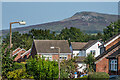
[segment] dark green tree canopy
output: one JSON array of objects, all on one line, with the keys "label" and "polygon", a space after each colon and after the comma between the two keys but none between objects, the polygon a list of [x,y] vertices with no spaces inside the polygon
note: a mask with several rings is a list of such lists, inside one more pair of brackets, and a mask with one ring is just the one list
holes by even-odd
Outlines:
[{"label": "dark green tree canopy", "polygon": [[118,34],[119,31],[120,33],[120,20],[116,21],[118,22],[113,22],[108,26],[106,26],[108,27],[103,30],[104,34],[104,38],[103,39],[104,41],[108,40],[108,39],[116,34]]}]

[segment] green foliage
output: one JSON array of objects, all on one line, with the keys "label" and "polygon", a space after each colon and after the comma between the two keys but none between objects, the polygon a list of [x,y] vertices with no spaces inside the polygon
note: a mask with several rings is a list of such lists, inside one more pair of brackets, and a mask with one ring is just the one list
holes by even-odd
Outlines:
[{"label": "green foliage", "polygon": [[87,66],[87,72],[93,72],[95,67],[94,63],[95,65],[95,61],[94,54],[93,56],[91,52],[90,54],[88,54],[84,61],[84,62]]},{"label": "green foliage", "polygon": [[58,78],[58,63],[55,61],[51,61],[39,58],[31,58],[27,61],[26,70],[27,68],[27,73],[30,73],[28,74],[34,76],[34,79],[51,79]]},{"label": "green foliage", "polygon": [[46,39],[50,39],[49,40],[53,39],[57,39],[55,37],[55,32],[50,32],[50,30],[44,30],[38,29],[40,30],[35,29],[31,29],[33,30],[29,31],[29,34],[33,36],[35,40],[36,39],[44,39],[42,40]]},{"label": "green foliage", "polygon": [[11,48],[10,50],[8,45],[4,44],[3,46],[2,44],[2,51],[1,49],[2,53],[2,76],[3,78],[7,78],[7,76],[8,72],[12,72],[13,70],[25,68],[25,65],[20,63],[14,62],[16,63],[14,63],[12,58],[10,58]]},{"label": "green foliage", "polygon": [[104,41],[109,39],[109,38],[113,36],[119,32],[120,32],[120,20],[119,20],[116,22],[111,23],[109,26],[106,26],[108,27],[103,30],[104,34],[104,35],[103,39]]},{"label": "green foliage", "polygon": [[[26,33],[22,34],[18,32],[14,32],[13,31],[12,36],[13,50],[19,47],[26,49],[26,50],[31,48],[32,46],[33,39],[44,40],[48,39],[49,40],[66,40],[75,41],[79,42],[77,41],[85,42],[90,40],[94,40],[102,38],[102,34],[100,33],[97,34],[99,35],[93,35],[85,34],[78,29],[73,27],[69,28],[71,29],[66,28],[62,30],[60,34],[56,34],[55,32],[51,32],[50,30],[44,30],[38,29],[40,30],[33,29],[28,32],[30,33]],[[4,43],[9,45],[9,35],[10,34],[6,35],[7,36],[3,38],[3,41]]]},{"label": "green foliage", "polygon": [[82,43],[85,39],[85,35],[80,31],[81,30],[73,27],[69,28],[71,29],[66,28],[62,30],[59,36],[60,39],[69,40],[70,39],[72,41],[82,41]]},{"label": "green foliage", "polygon": [[20,69],[21,69],[25,68],[25,64],[16,62],[14,62],[13,65],[13,70]]},{"label": "green foliage", "polygon": [[[1,80],[2,70],[2,48],[1,41],[0,42],[0,78]],[[1,37],[0,39],[1,40]]]},{"label": "green foliage", "polygon": [[61,63],[61,76],[59,76],[63,79],[64,78],[72,78],[72,76],[76,70],[77,66],[77,64],[76,64],[74,59],[71,59],[67,60],[63,60]]},{"label": "green foliage", "polygon": [[10,58],[10,50],[7,45],[2,45],[2,77],[5,78],[6,78],[6,76],[8,72],[13,70],[13,60],[14,59]]},{"label": "green foliage", "polygon": [[109,80],[109,74],[108,74],[104,72],[93,72],[95,73],[90,73],[88,76],[89,80]]},{"label": "green foliage", "polygon": [[99,33],[97,35],[87,34],[84,33],[80,31],[81,30],[74,27],[69,28],[71,29],[66,28],[62,30],[60,34],[58,35],[59,37],[57,39],[69,40],[73,42],[86,42],[90,40],[97,40],[103,38],[103,34]]},{"label": "green foliage", "polygon": [[33,77],[28,75],[26,72],[25,68],[21,69],[17,69],[13,71],[7,73],[7,78],[10,79],[19,80],[27,78],[28,79],[33,79]]}]

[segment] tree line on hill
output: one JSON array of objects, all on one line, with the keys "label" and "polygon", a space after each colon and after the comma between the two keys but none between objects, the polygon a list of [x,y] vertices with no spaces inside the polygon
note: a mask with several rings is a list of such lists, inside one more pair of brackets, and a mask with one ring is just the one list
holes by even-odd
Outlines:
[{"label": "tree line on hill", "polygon": [[[96,40],[100,39],[104,41],[105,41],[111,37],[119,32],[120,32],[120,21],[116,21],[118,22],[114,22],[112,23],[103,30],[103,33],[97,33],[96,35],[92,34],[94,35],[90,34],[87,34],[83,32],[79,29],[72,27],[70,29],[66,28],[63,29],[60,34],[56,34],[55,32],[51,32],[50,30],[41,30],[41,29],[39,30],[33,29],[28,32],[30,33],[26,33],[22,34],[18,32],[13,32],[12,35],[12,41],[14,49],[18,47],[21,47],[27,49],[31,48],[31,47],[33,40],[33,39],[44,40],[48,39],[49,40],[70,40],[72,42],[86,42],[90,40]],[[9,44],[9,33],[3,40],[4,43]]]}]

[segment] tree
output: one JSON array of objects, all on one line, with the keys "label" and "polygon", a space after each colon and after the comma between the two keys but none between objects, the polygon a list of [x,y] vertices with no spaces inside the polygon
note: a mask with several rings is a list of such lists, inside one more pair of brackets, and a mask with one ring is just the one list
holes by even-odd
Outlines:
[{"label": "tree", "polygon": [[27,79],[25,78],[31,79],[32,78],[33,80],[33,76],[28,75],[28,73],[26,71],[25,64],[16,62],[14,62],[13,65],[13,70],[8,72],[7,74],[7,78],[10,79],[16,79],[14,80],[18,79],[16,80]]},{"label": "tree", "polygon": [[104,34],[103,40],[105,41],[109,39],[109,38],[113,36],[119,32],[120,32],[120,20],[117,21],[112,23],[108,26],[106,26],[108,27],[103,30]]},{"label": "tree", "polygon": [[34,79],[38,80],[43,79],[51,79],[58,78],[58,63],[56,61],[52,61],[46,60],[43,58],[33,58],[31,57],[27,62],[26,67],[26,71],[27,69],[28,74],[34,76]]},{"label": "tree", "polygon": [[71,41],[79,41],[83,42],[85,40],[84,36],[86,36],[82,33],[84,32],[79,31],[81,30],[73,27],[72,26],[69,30],[68,28],[63,29],[59,35],[59,39],[67,40],[71,39]]},{"label": "tree", "polygon": [[75,58],[74,58],[67,60],[63,60],[61,63],[61,70],[60,68],[61,72],[61,77],[60,75],[61,79],[69,78],[72,78],[72,76],[74,73],[75,71],[76,73],[77,64],[75,62]]},{"label": "tree", "polygon": [[34,29],[33,29],[29,31],[29,35],[30,33],[33,37],[34,35],[34,39],[43,39],[41,40],[47,39],[51,40],[52,39],[56,39],[55,34],[55,32],[51,32],[50,30],[46,30],[38,29],[40,30]]},{"label": "tree", "polygon": [[5,78],[7,77],[7,74],[8,72],[13,70],[13,60],[14,59],[10,58],[10,48],[9,50],[8,45],[2,45],[2,77]]},{"label": "tree", "polygon": [[95,65],[95,59],[93,54],[91,53],[89,54],[88,54],[84,61],[84,62],[87,66],[86,70],[87,68],[87,72],[91,72],[94,71]]}]

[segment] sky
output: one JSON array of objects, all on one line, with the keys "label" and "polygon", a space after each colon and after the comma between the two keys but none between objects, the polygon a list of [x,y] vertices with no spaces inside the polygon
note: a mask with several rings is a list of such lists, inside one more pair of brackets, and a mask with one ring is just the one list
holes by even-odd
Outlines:
[{"label": "sky", "polygon": [[26,21],[26,25],[22,25],[22,26],[18,24],[13,24],[12,27],[13,28],[23,27],[26,26],[40,24],[50,22],[62,20],[66,18],[68,18],[72,16],[77,12],[88,11],[96,12],[110,14],[116,14],[117,16],[118,12],[118,2],[2,2],[2,29],[9,29],[9,24],[10,22],[23,21],[21,20]]}]

